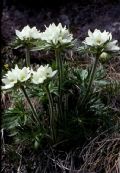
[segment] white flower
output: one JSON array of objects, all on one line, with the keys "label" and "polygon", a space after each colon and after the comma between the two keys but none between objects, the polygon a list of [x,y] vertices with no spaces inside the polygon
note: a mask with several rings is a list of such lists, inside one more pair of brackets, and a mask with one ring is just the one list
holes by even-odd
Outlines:
[{"label": "white flower", "polygon": [[106,32],[106,30],[104,30],[104,32],[99,31],[101,30],[95,29],[93,33],[89,30],[88,31],[88,38],[87,36],[83,42],[85,45],[93,47],[97,47],[104,46],[102,47],[101,48],[103,52],[103,50],[107,51],[116,52],[114,51],[119,51],[120,49],[117,44],[117,40],[112,40],[112,34],[110,32]]},{"label": "white flower", "polygon": [[46,77],[47,78],[51,78],[56,74],[57,70],[53,71],[52,72],[52,68],[48,66],[50,65],[48,64],[44,66],[41,65],[38,69],[38,71],[41,75]]},{"label": "white flower", "polygon": [[15,30],[17,36],[20,40],[24,40],[32,38],[35,39],[39,39],[40,37],[40,31],[37,30],[36,27],[32,27],[31,29],[28,25],[26,26],[21,30],[23,31]]},{"label": "white flower", "polygon": [[36,70],[38,71],[33,71],[33,74],[31,82],[35,84],[39,84],[44,83],[44,81],[48,78],[52,78],[57,72],[57,70],[53,71],[51,67],[48,66],[50,65],[42,66],[42,65]]},{"label": "white flower", "polygon": [[43,77],[41,76],[40,75],[38,72],[33,72],[33,74],[31,82],[35,84],[39,84],[43,83],[46,78],[45,77],[44,75]]},{"label": "white flower", "polygon": [[104,30],[104,32],[99,31],[101,30],[95,29],[93,33],[89,30],[88,31],[88,37],[86,37],[85,41],[83,43],[90,46],[100,46],[107,42],[108,41],[112,40],[112,36],[111,33],[107,32]]},{"label": "white flower", "polygon": [[24,68],[19,70],[18,77],[18,81],[23,82],[27,81],[31,76],[31,72],[29,68],[30,67],[24,67]]},{"label": "white flower", "polygon": [[2,82],[6,85],[1,87],[3,88],[1,89],[8,89],[14,87],[14,86],[17,82],[17,73],[15,69],[12,69],[12,71],[8,71],[8,72],[4,77],[2,80]]},{"label": "white flower", "polygon": [[57,26],[53,23],[48,26],[50,27],[46,27],[46,29],[44,33],[43,31],[40,35],[41,40],[48,42],[46,43],[57,45],[58,43],[63,44],[70,44],[73,39],[73,35],[69,33],[69,31],[66,27],[65,25],[63,28],[60,22]]},{"label": "white flower", "polygon": [[10,69],[12,70],[7,72],[7,73],[2,80],[2,82],[6,85],[1,87],[3,88],[1,89],[8,89],[14,87],[15,84],[19,82],[24,82],[28,80],[31,76],[31,70],[29,68],[25,67],[23,69],[19,69],[17,65],[16,65],[14,69]]},{"label": "white flower", "polygon": [[114,41],[108,42],[106,46],[106,50],[114,52],[115,51],[119,51],[120,49],[120,47],[118,47],[117,42],[119,41],[115,40]]}]

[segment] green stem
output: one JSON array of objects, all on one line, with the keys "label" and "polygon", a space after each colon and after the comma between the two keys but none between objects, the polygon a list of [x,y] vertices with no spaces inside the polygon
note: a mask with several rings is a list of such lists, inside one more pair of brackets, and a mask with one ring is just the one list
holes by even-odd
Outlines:
[{"label": "green stem", "polygon": [[56,62],[56,66],[58,70],[59,80],[59,91],[61,92],[62,76],[63,78],[62,69],[62,57],[60,55],[60,51],[61,50],[57,49],[55,51]]},{"label": "green stem", "polygon": [[49,86],[45,86],[45,90],[48,98],[49,104],[50,120],[50,126],[51,134],[53,141],[54,142],[55,142],[55,138],[54,125],[54,117],[55,119],[54,114],[54,108],[53,99],[48,87]]},{"label": "green stem", "polygon": [[59,114],[61,118],[62,116],[62,87],[63,75],[62,58],[60,55],[60,50],[59,49],[55,49],[56,64],[58,71],[58,79],[59,77],[58,86],[59,97],[58,100],[58,104]]},{"label": "green stem", "polygon": [[21,86],[21,90],[22,90],[28,102],[32,112],[32,117],[33,115],[32,119],[36,121],[38,123],[39,123],[38,116],[36,111],[32,104],[30,99],[24,87],[25,86]]},{"label": "green stem", "polygon": [[25,50],[26,56],[26,63],[27,67],[30,67],[30,51],[28,47],[27,46]]},{"label": "green stem", "polygon": [[94,78],[97,66],[99,58],[99,56],[96,56],[95,61],[94,63],[91,71],[89,80],[87,90],[85,95],[81,103],[84,104],[88,98],[89,96],[89,94],[91,90],[92,85]]}]

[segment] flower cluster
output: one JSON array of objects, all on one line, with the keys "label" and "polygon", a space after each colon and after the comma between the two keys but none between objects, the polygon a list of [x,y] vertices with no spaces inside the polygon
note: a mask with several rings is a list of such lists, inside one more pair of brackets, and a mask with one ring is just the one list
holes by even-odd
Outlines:
[{"label": "flower cluster", "polygon": [[40,31],[37,30],[36,27],[32,27],[31,29],[28,25],[26,26],[21,30],[23,31],[15,30],[15,31],[18,38],[23,41],[23,40],[32,39],[39,39],[40,37]]},{"label": "flower cluster", "polygon": [[70,44],[73,39],[73,35],[69,33],[69,30],[65,27],[67,26],[62,27],[62,25],[60,22],[57,26],[53,23],[48,26],[50,27],[46,27],[46,30],[40,34],[42,35],[40,36],[41,40],[45,41],[49,44],[57,45],[59,44],[63,45],[64,44]]},{"label": "flower cluster", "polygon": [[7,72],[7,73],[2,80],[2,82],[6,85],[1,88],[4,89],[8,89],[14,87],[14,85],[20,82],[20,83],[23,82],[27,81],[31,76],[31,71],[29,67],[24,67],[23,69],[19,69],[17,65],[16,65],[14,69],[10,69],[12,70]]},{"label": "flower cluster", "polygon": [[87,36],[83,42],[85,45],[95,48],[98,47],[96,48],[100,47],[104,48],[104,50],[112,52],[117,51],[119,51],[120,49],[117,45],[117,40],[114,40],[113,42],[112,38],[112,34],[108,32],[105,31],[101,32],[100,30],[96,29],[95,29],[93,33],[89,30],[88,33],[88,38]]},{"label": "flower cluster", "polygon": [[38,71],[33,71],[32,79],[31,82],[35,84],[39,84],[43,83],[46,79],[51,78],[54,76],[55,76],[55,75],[57,72],[57,70],[53,71],[51,67],[50,68],[48,64],[44,66],[41,65],[37,70]]},{"label": "flower cluster", "polygon": [[37,39],[45,42],[47,44],[45,45],[53,46],[64,45],[68,44],[67,45],[71,44],[71,43],[73,39],[73,35],[69,33],[69,31],[66,27],[65,25],[64,28],[60,22],[57,26],[53,23],[49,25],[44,32],[41,32],[36,29],[36,27],[30,28],[28,25],[23,28],[22,31],[18,31],[18,30],[15,31],[17,36],[18,39],[19,37],[19,40],[23,41],[27,41],[31,39]]},{"label": "flower cluster", "polygon": [[51,67],[48,66],[50,65],[42,66],[42,65],[36,70],[38,71],[33,71],[35,70],[28,68],[30,67],[25,67],[21,69],[16,65],[14,69],[10,69],[12,70],[7,72],[7,73],[2,80],[2,82],[6,85],[1,87],[3,88],[1,89],[9,89],[15,86],[15,84],[20,83],[22,83],[28,80],[29,79],[32,81],[30,82],[36,84],[40,84],[42,83],[48,78],[52,78],[57,72],[57,70],[54,71],[53,72]]},{"label": "flower cluster", "polygon": [[[18,30],[15,31],[18,39],[22,41],[27,41],[31,39],[35,39],[43,41],[47,44],[46,45],[57,48],[60,46],[67,45],[71,45],[71,44],[73,40],[73,36],[66,27],[65,25],[64,28],[60,22],[57,26],[53,23],[47,27],[45,26],[46,28],[44,32],[41,32],[34,27],[30,28],[28,25],[23,28],[22,31],[18,31]],[[102,33],[100,30],[96,29],[92,33],[89,29],[88,31],[88,35],[83,42],[86,45],[93,48],[101,48],[105,50],[103,51],[114,52],[119,51],[120,49],[117,44],[117,40],[112,40],[112,35],[109,31],[108,33],[105,29]]]}]

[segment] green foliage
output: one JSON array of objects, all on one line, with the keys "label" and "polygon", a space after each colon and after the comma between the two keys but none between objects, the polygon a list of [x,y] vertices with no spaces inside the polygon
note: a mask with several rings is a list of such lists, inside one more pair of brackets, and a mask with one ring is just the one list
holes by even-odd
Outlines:
[{"label": "green foliage", "polygon": [[[120,81],[111,81],[107,80],[106,72],[103,66],[99,62],[99,51],[98,49],[82,47],[76,50],[83,53],[87,52],[96,56],[94,62],[90,66],[85,68],[75,67],[71,67],[68,62],[65,61],[64,55],[67,49],[73,48],[74,42],[72,43],[70,48],[68,44],[65,49],[59,45],[56,47],[48,45],[41,41],[29,40],[25,41],[25,43],[18,39],[14,43],[14,47],[19,48],[19,46],[29,47],[28,52],[30,55],[30,48],[32,52],[33,51],[43,50],[52,51],[55,55],[55,59],[52,63],[53,69],[57,69],[58,71],[57,75],[53,79],[52,77],[46,80],[42,84],[38,85],[34,85],[29,82],[22,83],[20,87],[12,91],[11,96],[11,105],[8,109],[3,112],[3,128],[8,130],[9,133],[15,144],[25,144],[37,149],[43,145],[53,145],[57,146],[67,144],[64,146],[73,146],[78,144],[82,144],[85,140],[90,138],[101,129],[106,129],[114,124],[113,118],[113,112],[108,104],[109,102],[109,97],[120,93]],[[41,104],[42,109],[38,109]],[[34,99],[38,100],[34,103]],[[3,70],[3,75],[5,72]],[[100,50],[102,49],[100,46]],[[21,62],[21,66],[23,65]]]},{"label": "green foliage", "polygon": [[14,91],[12,99],[12,103],[11,107],[3,112],[3,120],[2,124],[3,128],[7,129],[10,134],[9,133],[10,138],[12,138],[14,142],[12,143],[20,144],[24,144],[24,142],[27,146],[28,144],[34,146],[35,148],[39,146],[37,143],[41,144],[44,137],[46,133],[46,131],[43,127],[39,126],[33,122],[30,115],[31,113],[32,112],[28,110],[28,108],[26,112],[25,104],[25,100],[22,94],[19,94],[19,97],[14,94],[16,94]]},{"label": "green foliage", "polygon": [[[118,81],[114,82],[109,82],[103,79],[107,76],[105,76],[105,72],[102,65],[96,71],[92,87],[89,96],[84,104],[82,103],[82,99],[85,95],[87,90],[89,78],[91,70],[89,67],[85,69],[79,68],[75,68],[71,69],[69,64],[64,65],[62,89],[63,98],[62,96],[62,107],[63,113],[62,117],[58,117],[59,111],[57,106],[58,100],[59,95],[57,85],[56,87],[57,82],[57,78],[49,83],[49,90],[52,95],[54,103],[54,108],[55,118],[54,125],[56,137],[56,145],[60,143],[65,144],[69,143],[69,141],[72,146],[75,143],[80,143],[94,135],[94,132],[101,128],[107,128],[111,125],[112,121],[110,110],[108,106],[104,100],[105,96],[101,92],[112,94],[115,94],[116,91],[119,91],[120,85]],[[17,91],[18,92],[13,93],[12,102],[13,106],[4,112],[3,117],[3,127],[7,129],[10,133],[10,136],[15,139],[15,143],[25,143],[33,146],[37,148],[43,144],[46,138],[50,143],[51,139],[49,121],[49,104],[45,90],[41,87],[29,85],[27,88],[28,95],[30,99],[36,97],[40,102],[43,106],[43,110],[39,113],[39,119],[41,123],[41,126],[36,125],[31,119],[31,112],[29,109],[25,109],[25,99],[22,93]]]}]

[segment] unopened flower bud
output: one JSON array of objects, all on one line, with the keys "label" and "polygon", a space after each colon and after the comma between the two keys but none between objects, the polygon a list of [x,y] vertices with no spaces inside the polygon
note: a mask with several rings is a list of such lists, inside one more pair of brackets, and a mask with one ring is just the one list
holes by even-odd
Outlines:
[{"label": "unopened flower bud", "polygon": [[101,52],[100,59],[106,59],[108,57],[108,53],[104,52],[102,54]]},{"label": "unopened flower bud", "polygon": [[108,60],[109,56],[109,54],[105,52],[101,53],[101,54],[99,58],[102,63],[106,62]]}]

